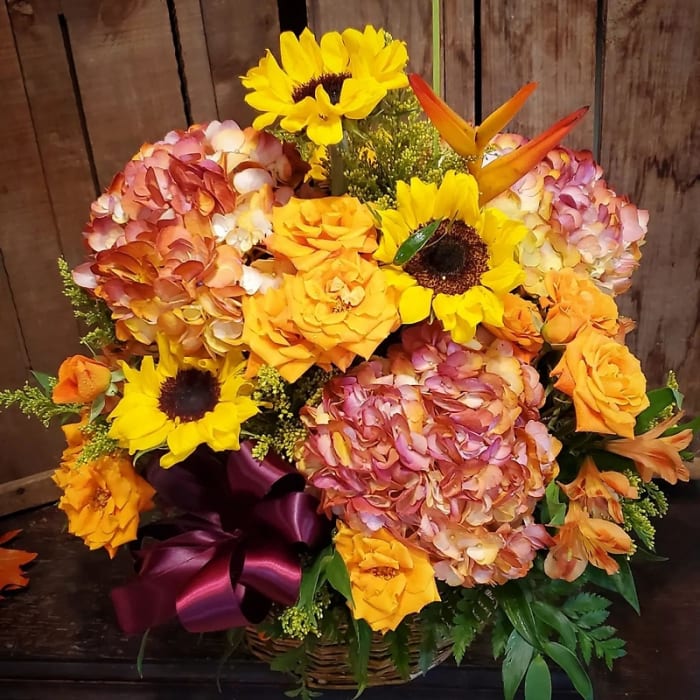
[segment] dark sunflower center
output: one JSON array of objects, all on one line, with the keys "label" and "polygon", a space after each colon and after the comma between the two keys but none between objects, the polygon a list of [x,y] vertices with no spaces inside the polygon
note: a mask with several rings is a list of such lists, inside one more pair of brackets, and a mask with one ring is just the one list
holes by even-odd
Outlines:
[{"label": "dark sunflower center", "polygon": [[161,384],[159,400],[159,409],[172,420],[178,418],[184,422],[199,420],[208,412],[215,408],[220,398],[220,386],[215,376],[208,372],[192,368],[179,370],[176,376],[168,378]]},{"label": "dark sunflower center", "polygon": [[340,73],[338,74],[324,74],[298,86],[293,92],[291,97],[296,104],[308,96],[314,97],[317,85],[322,85],[328,94],[332,104],[338,104],[342,87],[345,80],[350,77],[350,73]]},{"label": "dark sunflower center", "polygon": [[404,266],[404,270],[416,279],[421,286],[432,289],[436,292],[451,295],[460,294],[480,283],[481,275],[488,270],[488,247],[473,228],[461,221],[442,221],[431,240]]}]

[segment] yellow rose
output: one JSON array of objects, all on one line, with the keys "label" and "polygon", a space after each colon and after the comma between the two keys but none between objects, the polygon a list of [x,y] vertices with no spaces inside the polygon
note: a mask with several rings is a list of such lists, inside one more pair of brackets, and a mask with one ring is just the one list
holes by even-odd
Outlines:
[{"label": "yellow rose", "polygon": [[612,297],[604,293],[588,278],[579,277],[573,270],[566,268],[547,272],[545,279],[545,295],[540,300],[542,307],[548,311],[542,331],[544,338],[551,344],[561,344],[570,342],[584,326],[591,325],[612,338],[618,333],[618,309]]},{"label": "yellow rose", "polygon": [[552,371],[552,376],[558,377],[555,387],[573,398],[576,415],[577,431],[589,431],[632,438],[634,434],[635,417],[650,404],[646,395],[646,381],[638,359],[623,345],[590,327],[585,327],[567,346],[559,363]]},{"label": "yellow rose", "polygon": [[503,326],[494,326],[485,323],[483,324],[495,337],[507,340],[515,345],[515,355],[524,362],[529,362],[537,355],[543,344],[543,339],[540,331],[543,322],[540,313],[535,304],[515,294],[507,294],[502,297],[504,305]]},{"label": "yellow rose", "polygon": [[426,604],[440,600],[435,581],[434,572],[428,557],[423,551],[394,539],[385,529],[368,536],[355,531],[339,522],[335,545],[346,565],[350,577],[353,599],[353,614],[356,619],[364,619],[372,629],[383,633],[395,629],[408,614],[419,612]]}]

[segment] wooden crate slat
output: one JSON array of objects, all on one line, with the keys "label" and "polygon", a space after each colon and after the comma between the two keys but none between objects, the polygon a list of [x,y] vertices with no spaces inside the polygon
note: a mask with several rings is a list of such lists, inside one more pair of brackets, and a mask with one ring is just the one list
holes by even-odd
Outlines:
[{"label": "wooden crate slat", "polygon": [[[63,358],[76,349],[77,330],[67,302],[62,296],[56,265],[59,250],[54,222],[10,23],[7,5],[0,6],[0,94],[4,98],[0,113],[0,129],[4,135],[3,167],[0,171],[0,208],[3,224],[0,228],[1,265],[0,270],[0,366],[0,386],[18,389],[27,377],[29,366],[52,372]],[[24,418],[15,409],[0,414],[0,481],[12,480],[52,467],[59,454],[60,434],[45,432],[39,424]]]},{"label": "wooden crate slat", "polygon": [[216,98],[212,78],[201,6],[199,0],[174,0],[180,42],[186,82],[186,90],[189,101],[192,120],[197,123],[211,121],[217,117]]},{"label": "wooden crate slat", "polygon": [[10,5],[10,15],[43,167],[63,253],[72,266],[82,261],[84,253],[81,232],[88,215],[90,203],[96,195],[89,156],[84,137],[67,54],[60,22],[60,1],[47,0],[33,6],[32,14],[25,14],[21,5]]},{"label": "wooden crate slat", "polygon": [[341,31],[348,27],[363,29],[366,24],[371,24],[377,28],[384,28],[395,38],[406,42],[409,54],[409,71],[420,73],[430,83],[432,76],[432,4],[425,0],[405,0],[399,5],[391,0],[360,0],[353,2],[336,2],[336,0],[307,0],[308,24],[318,38],[324,33],[330,31]]},{"label": "wooden crate slat", "polygon": [[634,202],[650,210],[650,226],[640,268],[634,273],[632,290],[621,299],[622,310],[640,323],[638,329],[630,338],[631,345],[641,359],[651,385],[661,383],[668,368],[677,369],[682,388],[687,395],[686,409],[692,414],[700,412],[700,277],[697,264],[700,259],[700,201],[697,171],[700,148],[697,113],[700,96],[700,45],[696,31],[700,24],[700,4],[693,0],[679,0],[673,3],[652,0],[642,3],[608,0],[601,160],[616,191],[629,194]]},{"label": "wooden crate slat", "polygon": [[470,121],[475,121],[475,82],[474,12],[473,3],[462,0],[442,0],[442,56],[444,89],[443,96],[446,102],[461,116]]},{"label": "wooden crate slat", "polygon": [[[532,137],[562,117],[580,107],[594,104],[595,90],[596,2],[575,0],[503,0],[481,4],[481,39],[482,117],[486,115],[511,96],[522,86],[531,81],[539,81],[539,87],[507,129]],[[593,113],[589,113],[563,143],[575,148],[593,148]]]},{"label": "wooden crate slat", "polygon": [[90,0],[66,0],[63,4],[84,112],[100,185],[104,188],[143,142],[161,139],[169,130],[185,127],[186,121],[168,9],[165,0],[153,0],[149,2],[94,2]]},{"label": "wooden crate slat", "polygon": [[243,102],[246,91],[238,78],[259,62],[267,47],[279,55],[279,23],[277,3],[273,0],[207,0],[202,6],[206,39],[219,119],[234,119],[243,127],[248,126],[258,113]]}]

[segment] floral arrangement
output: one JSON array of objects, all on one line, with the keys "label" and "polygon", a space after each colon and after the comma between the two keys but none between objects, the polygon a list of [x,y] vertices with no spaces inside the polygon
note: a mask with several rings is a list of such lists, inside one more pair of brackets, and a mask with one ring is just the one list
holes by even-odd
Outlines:
[{"label": "floral arrangement", "polygon": [[[368,670],[376,639],[383,641],[400,679],[425,670],[449,652],[460,662],[473,639],[489,630],[495,655],[502,658],[505,696],[512,699],[522,681],[528,700],[551,696],[549,662],[562,667],[584,699],[593,695],[584,666],[597,657],[609,665],[624,654],[624,643],[607,623],[609,590],[638,606],[629,560],[654,549],[653,518],[665,514],[667,503],[655,480],[688,480],[688,447],[699,421],[683,422],[682,398],[672,373],[666,387],[648,390],[640,364],[624,343],[635,322],[619,315],[615,299],[629,287],[647,229],[647,213],[611,189],[590,153],[559,145],[586,111],[580,109],[532,139],[502,131],[535,87],[529,84],[477,126],[460,119],[418,75],[406,75],[406,44],[370,26],[323,35],[283,33],[279,61],[269,52],[243,78],[249,104],[261,113],[250,128],[229,121],[198,124],[143,145],[93,205],[83,235],[86,259],[73,269],[59,262],[67,295],[89,330],[83,341],[91,353],[65,359],[56,378],[36,373],[38,385],[0,394],[45,421],[61,416],[67,444],[55,476],[70,532],[111,557],[127,543],[135,561],[136,575],[112,593],[119,625],[128,633],[141,633],[175,616],[191,632],[227,630],[232,644],[246,633],[257,642],[286,640],[289,648],[271,663],[298,676],[297,695],[307,696],[315,678],[309,658],[323,644],[345,647],[358,689],[374,682]],[[420,649],[416,668],[410,661],[411,644]]]}]

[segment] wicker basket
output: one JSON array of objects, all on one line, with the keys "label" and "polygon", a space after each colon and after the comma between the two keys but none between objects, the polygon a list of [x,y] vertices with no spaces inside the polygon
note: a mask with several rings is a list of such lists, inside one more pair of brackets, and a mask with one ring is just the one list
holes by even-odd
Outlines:
[{"label": "wicker basket", "polygon": [[[356,685],[348,659],[348,650],[346,645],[320,639],[309,652],[307,686],[313,688],[354,690]],[[390,651],[387,643],[381,634],[373,633],[368,670],[368,686],[395,685],[405,683],[422,674],[419,665],[420,643],[420,631],[417,625],[410,627],[408,638],[409,668],[410,676],[403,679],[393,664]],[[301,642],[292,639],[263,637],[254,629],[250,628],[245,632],[249,650],[255,657],[268,663],[277,656],[298,647]],[[451,653],[452,643],[445,639],[435,650],[434,660],[431,667],[435,667],[447,659]]]}]

